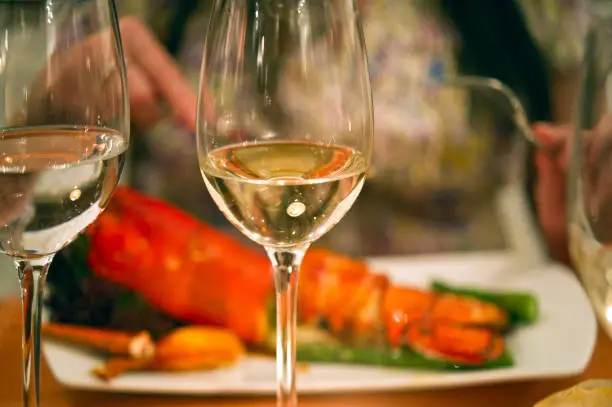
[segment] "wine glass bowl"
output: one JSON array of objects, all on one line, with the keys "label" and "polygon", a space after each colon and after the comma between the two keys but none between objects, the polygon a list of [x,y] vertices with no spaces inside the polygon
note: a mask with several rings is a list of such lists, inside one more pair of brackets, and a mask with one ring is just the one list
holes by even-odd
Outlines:
[{"label": "wine glass bowl", "polygon": [[23,382],[24,406],[39,406],[39,351],[42,299],[47,271],[55,253],[70,244],[105,209],[122,173],[129,141],[129,111],[125,67],[114,1],[108,0],[94,0],[59,2],[15,0],[0,3],[0,252],[11,256],[16,265],[22,293],[23,320]]},{"label": "wine glass bowl", "polygon": [[342,146],[294,142],[261,142],[251,145],[231,146],[214,150],[202,167],[205,182],[215,202],[227,217],[237,228],[254,241],[264,246],[285,247],[307,244],[319,238],[338,222],[350,208],[360,191],[365,178],[366,160],[359,152]]},{"label": "wine glass bowl", "polygon": [[612,185],[609,174],[612,164],[612,117],[609,110],[612,105],[612,48],[609,43],[609,38],[612,33],[612,14],[602,5],[595,3],[590,10],[584,29],[584,35],[581,48],[581,79],[576,90],[577,101],[573,104],[576,109],[572,128],[565,129],[564,135],[569,139],[566,154],[568,158],[568,176],[567,180],[569,248],[571,259],[576,268],[600,322],[605,331],[612,337],[612,281],[609,276],[612,265],[612,256],[610,251],[612,219]]},{"label": "wine glass bowl", "polygon": [[[484,205],[490,205],[497,194],[511,182],[521,182],[523,168],[517,168],[516,163],[524,159],[526,141],[533,140],[525,111],[514,92],[498,80],[477,76],[449,76],[411,84],[412,97],[418,99],[417,107],[407,107],[406,116],[401,118],[384,116],[377,123],[384,122],[377,130],[376,147],[366,193],[376,199],[398,202],[405,213],[416,214],[422,219],[467,222],[481,212]],[[377,93],[374,88],[374,99],[376,104]]]},{"label": "wine glass bowl", "polygon": [[232,224],[248,237],[265,248],[272,262],[277,292],[277,351],[278,401],[280,406],[295,405],[295,294],[299,265],[309,245],[330,230],[347,213],[359,194],[371,161],[373,138],[372,101],[367,60],[362,29],[356,2],[347,0],[219,0],[214,4],[209,22],[202,64],[198,105],[197,138],[198,159],[205,184],[216,204]]},{"label": "wine glass bowl", "polygon": [[86,128],[49,126],[45,127],[12,128],[0,131],[0,156],[11,162],[3,165],[0,175],[0,196],[4,200],[0,205],[0,251],[17,258],[35,258],[53,255],[66,246],[87,226],[94,221],[106,205],[119,178],[124,161],[125,139],[115,130],[91,127]]}]

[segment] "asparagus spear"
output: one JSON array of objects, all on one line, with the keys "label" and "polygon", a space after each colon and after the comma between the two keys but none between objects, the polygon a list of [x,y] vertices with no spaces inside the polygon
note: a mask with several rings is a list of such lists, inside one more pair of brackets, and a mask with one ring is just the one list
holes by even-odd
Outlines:
[{"label": "asparagus spear", "polygon": [[[420,351],[407,345],[396,347],[381,345],[367,346],[343,343],[323,329],[312,326],[300,325],[297,330],[297,337],[296,356],[298,361],[316,363],[334,363],[393,367],[407,369],[432,370],[479,370],[514,366],[514,361],[508,349],[503,349],[497,358],[489,360],[475,360],[470,363],[464,358],[462,363],[459,355],[455,358],[450,355],[441,354],[437,355],[428,351]],[[274,348],[272,336],[269,341],[270,350]]]},{"label": "asparagus spear", "polygon": [[314,362],[352,364],[381,366],[403,368],[431,370],[479,370],[508,367],[513,366],[514,362],[512,357],[507,350],[499,358],[476,365],[455,363],[447,360],[429,358],[404,347],[397,349],[383,349],[329,346],[324,344],[300,344],[296,349],[297,359],[302,362]]}]

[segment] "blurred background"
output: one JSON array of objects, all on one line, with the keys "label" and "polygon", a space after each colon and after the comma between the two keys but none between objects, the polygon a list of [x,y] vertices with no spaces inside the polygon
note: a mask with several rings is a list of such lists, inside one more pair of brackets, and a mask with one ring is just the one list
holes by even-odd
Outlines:
[{"label": "blurred background", "polygon": [[[509,96],[480,82],[461,81],[463,75],[497,79],[509,87],[525,107],[530,122],[545,121],[566,122],[570,119],[568,102],[575,84],[585,1],[571,0],[414,0],[410,1],[360,0],[370,64],[375,108],[375,155],[373,171],[357,203],[341,223],[316,244],[355,256],[398,255],[467,251],[512,250],[535,258],[546,254],[534,214],[533,186],[535,181],[531,148],[521,134]],[[176,123],[168,112],[148,128],[133,127],[131,158],[124,182],[167,200],[244,241],[238,231],[229,225],[209,198],[198,169],[193,132]],[[193,89],[197,89],[204,37],[211,0],[116,0],[122,16],[136,16],[148,26],[178,64]],[[17,292],[17,280],[5,258],[0,258],[0,296]]]}]

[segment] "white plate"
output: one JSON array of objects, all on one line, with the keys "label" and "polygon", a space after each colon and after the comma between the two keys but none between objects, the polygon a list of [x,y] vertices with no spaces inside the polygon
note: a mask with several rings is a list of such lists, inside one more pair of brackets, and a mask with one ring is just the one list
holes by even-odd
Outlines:
[{"label": "white plate", "polygon": [[[586,296],[574,275],[567,269],[557,265],[528,266],[517,261],[515,256],[497,253],[437,256],[418,258],[378,258],[370,261],[377,270],[387,272],[396,283],[424,286],[434,277],[453,283],[462,283],[509,290],[529,290],[536,294],[540,303],[541,316],[538,324],[518,330],[509,340],[509,346],[515,358],[515,367],[505,369],[469,372],[448,372],[444,373],[335,365],[314,365],[306,372],[298,373],[298,388],[301,393],[312,393],[401,389],[447,388],[506,381],[570,376],[580,374],[589,362],[596,340],[596,321]],[[55,378],[66,387],[99,391],[201,395],[224,394],[275,394],[275,365],[272,359],[247,358],[234,367],[208,372],[178,373],[133,373],[118,378],[108,384],[96,380],[88,372],[102,360],[68,346],[48,341],[43,344],[44,354]]]}]

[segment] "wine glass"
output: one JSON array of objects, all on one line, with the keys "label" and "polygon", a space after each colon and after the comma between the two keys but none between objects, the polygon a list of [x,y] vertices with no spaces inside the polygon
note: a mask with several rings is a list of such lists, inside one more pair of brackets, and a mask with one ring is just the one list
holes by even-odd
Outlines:
[{"label": "wine glass", "polygon": [[609,42],[612,31],[612,14],[604,4],[595,2],[587,17],[581,50],[582,55],[581,78],[576,89],[577,101],[571,104],[576,108],[574,126],[566,128],[569,141],[567,151],[559,153],[568,155],[568,227],[571,259],[578,272],[598,318],[603,328],[612,338],[612,232],[612,179],[609,172],[612,168],[612,82],[612,47]]},{"label": "wine glass", "polygon": [[12,257],[17,269],[21,290],[23,325],[23,384],[24,406],[39,406],[39,358],[42,299],[47,271],[55,253],[71,243],[105,208],[121,175],[129,139],[129,107],[127,95],[126,76],[115,5],[112,0],[38,1],[0,1],[0,252]]},{"label": "wine glass", "polygon": [[277,323],[276,327],[278,406],[296,406],[295,361],[296,292],[300,264],[309,246],[339,222],[359,195],[370,163],[373,139],[372,101],[367,60],[361,23],[356,2],[351,0],[217,0],[212,10],[205,45],[201,72],[197,130],[199,163],[206,186],[216,204],[233,225],[249,238],[264,247],[272,263],[276,291]]},{"label": "wine glass", "polygon": [[[376,135],[374,153],[370,174],[358,201],[343,223],[322,239],[332,247],[344,246],[342,250],[358,256],[403,255],[464,250],[512,250],[537,262],[542,256],[542,249],[532,229],[530,213],[524,211],[525,160],[529,141],[533,140],[526,112],[517,96],[508,86],[495,78],[449,74],[440,77],[405,81],[408,92],[387,87],[379,83],[393,80],[380,77],[379,82],[374,80],[373,96],[376,114]],[[412,100],[409,104],[404,95]]]}]

